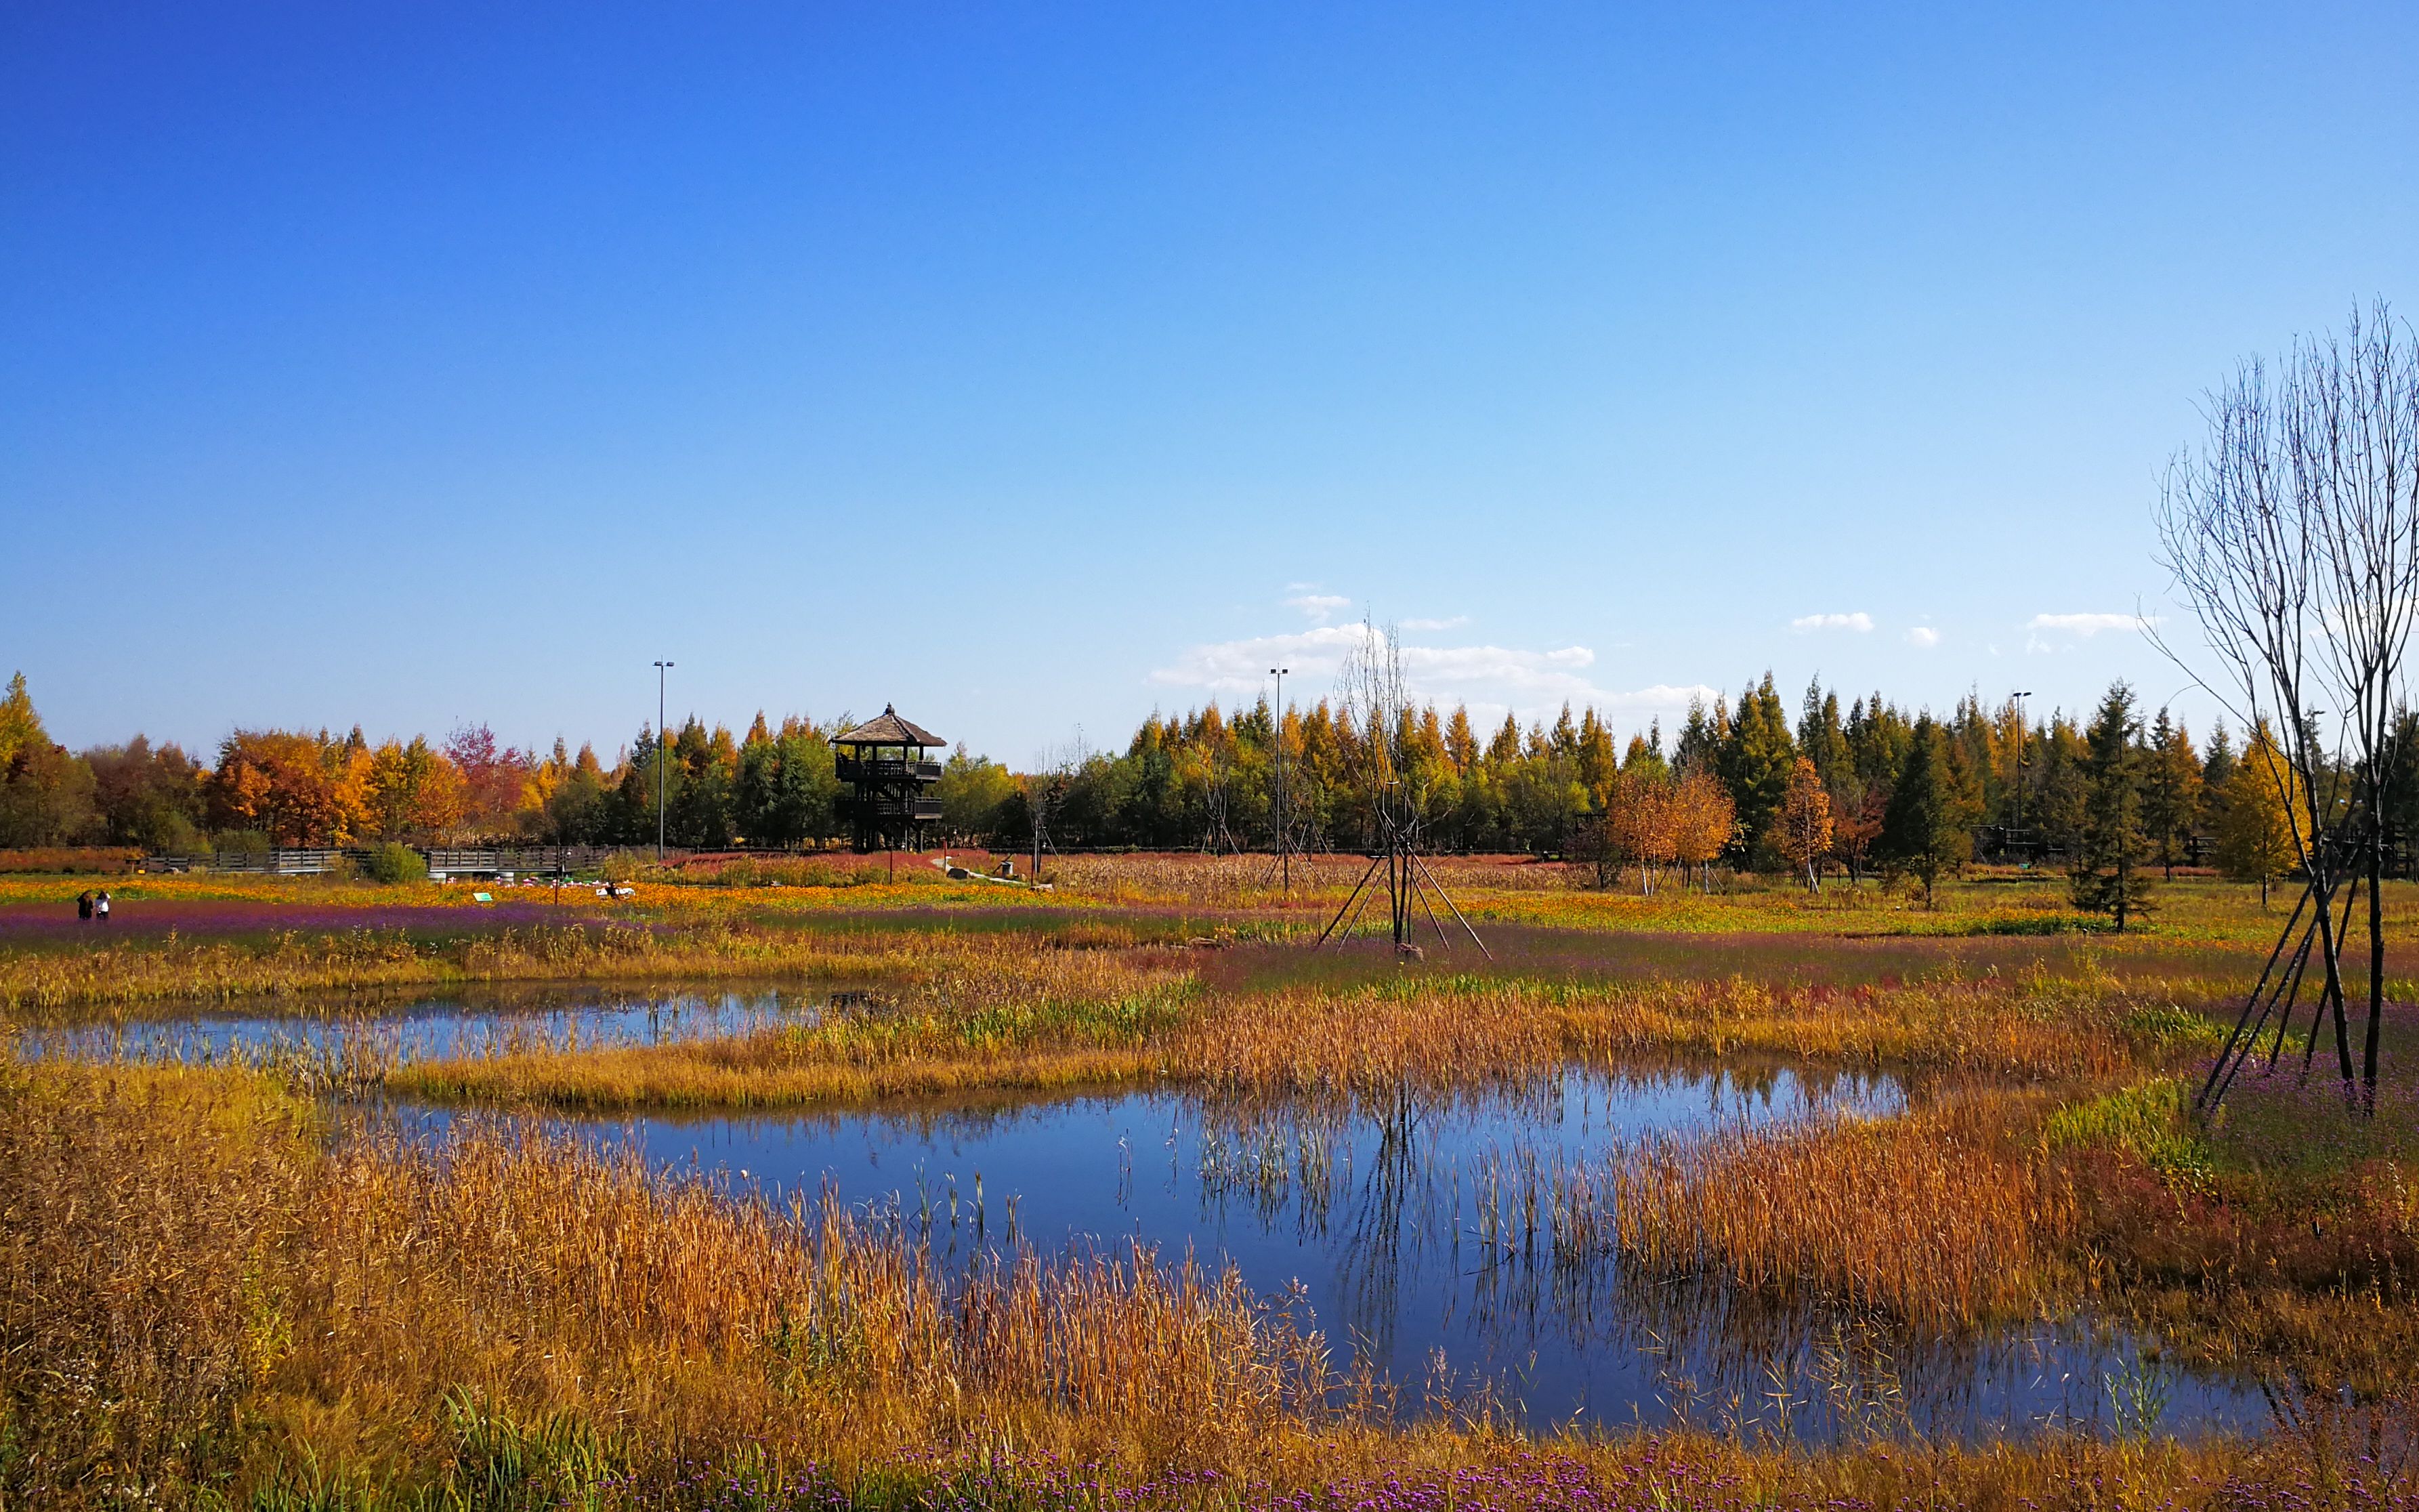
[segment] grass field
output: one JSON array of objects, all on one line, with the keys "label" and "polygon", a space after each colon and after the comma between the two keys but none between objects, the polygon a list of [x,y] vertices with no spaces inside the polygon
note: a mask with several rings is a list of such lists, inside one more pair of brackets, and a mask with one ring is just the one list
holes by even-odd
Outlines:
[{"label": "grass field", "polygon": [[[1602,894],[1548,866],[1472,858],[1439,868],[1494,952],[1307,947],[1359,872],[1348,858],[1306,862],[1290,899],[1270,887],[1264,859],[1071,858],[1043,895],[916,873],[815,887],[739,876],[642,880],[633,900],[298,881],[115,877],[109,933],[72,919],[78,879],[0,877],[0,1011],[24,1022],[182,1011],[197,1000],[261,1011],[459,983],[772,981],[835,974],[882,989],[815,1019],[700,1041],[305,1067],[0,1060],[0,1506],[1506,1505],[2369,1506],[2419,1498],[2419,1051],[2417,888],[2389,891],[2387,1087],[2374,1120],[2349,1112],[2326,1076],[2254,1078],[2207,1122],[2185,1092],[2282,919],[2249,888],[2196,878],[2166,887],[2149,928],[2119,937],[2088,931],[2049,882],[1978,876],[1927,910],[1883,887]],[[867,1212],[705,1188],[590,1146],[477,1124],[441,1151],[378,1133],[351,1097],[609,1112],[870,1105],[908,1095],[1152,1085],[1224,1101],[1429,1102],[1534,1080],[1571,1063],[1659,1057],[1890,1068],[1918,1090],[1902,1113],[1628,1144],[1553,1173],[1538,1202],[1555,1244],[1617,1256],[1630,1274],[1841,1308],[1887,1327],[1953,1335],[2088,1301],[2273,1394],[2274,1427],[2255,1440],[2061,1435],[1975,1448],[1887,1435],[1814,1449],[1701,1432],[1518,1432],[1481,1397],[1404,1405],[1405,1383],[1357,1379],[1304,1320],[1195,1257],[1009,1251],[970,1275],[942,1274]]]}]

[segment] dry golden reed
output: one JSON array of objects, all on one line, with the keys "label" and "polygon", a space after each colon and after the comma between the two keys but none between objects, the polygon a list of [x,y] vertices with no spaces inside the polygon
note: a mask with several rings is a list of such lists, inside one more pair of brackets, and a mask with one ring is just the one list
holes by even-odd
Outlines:
[{"label": "dry golden reed", "polygon": [[1155,1083],[1236,1093],[1345,1092],[1362,1096],[1452,1096],[1487,1085],[1548,1074],[1574,1057],[1772,1056],[1862,1065],[1898,1065],[2030,1077],[2119,1075],[2135,1065],[2119,1025],[2122,1001],[2098,992],[2041,999],[2023,984],[1985,980],[1846,990],[1772,986],[1742,980],[1569,987],[1463,979],[1412,979],[1369,986],[1217,994],[1201,987],[1173,952],[1016,949],[1001,943],[980,965],[932,955],[924,985],[902,993],[897,1009],[696,1043],[466,1057],[401,1068],[387,1079],[391,1091],[418,1097],[608,1109],[649,1107],[770,1107],[902,1094]]},{"label": "dry golden reed", "polygon": [[995,940],[953,956],[929,951],[914,985],[877,994],[864,1006],[717,1040],[595,1050],[543,1049],[401,1066],[386,1077],[389,1090],[424,1099],[547,1104],[592,1110],[645,1107],[765,1107],[988,1088],[1049,1089],[1133,1082],[1157,1071],[1152,1043],[1188,1012],[1189,972],[1148,958]]},{"label": "dry golden reed", "polygon": [[152,1003],[178,999],[222,1000],[433,984],[546,981],[697,982],[834,974],[878,980],[919,980],[978,970],[1009,971],[1042,957],[1042,948],[1028,936],[975,936],[938,932],[768,928],[712,916],[678,924],[589,921],[506,928],[488,933],[426,935],[399,929],[354,929],[318,933],[283,931],[257,941],[165,938],[78,950],[0,950],[0,1009],[20,1012],[98,1004]]},{"label": "dry golden reed", "polygon": [[[666,1178],[626,1156],[500,1129],[468,1130],[441,1157],[391,1135],[324,1144],[312,1114],[262,1077],[230,1071],[27,1066],[0,1058],[0,1505],[34,1507],[243,1505],[257,1488],[311,1488],[314,1506],[729,1506],[699,1467],[731,1467],[755,1485],[811,1472],[812,1504],[1201,1506],[1538,1505],[1548,1481],[1586,1505],[2234,1506],[2231,1477],[2288,1488],[2371,1473],[2358,1420],[2345,1410],[2266,1445],[2049,1439],[1968,1450],[1918,1442],[1772,1454],[1691,1433],[1520,1439],[1496,1421],[1444,1417],[1407,1427],[1339,1409],[1320,1342],[1220,1274],[1128,1253],[1049,1258],[1023,1250],[968,1278],[940,1274],[886,1221],[816,1203],[783,1208]],[[1870,1156],[1798,1152],[1707,1180],[1733,1196],[1787,1179],[1835,1176]],[[543,1446],[532,1481],[495,1483],[492,1449]],[[1903,1175],[1915,1155],[1901,1150],[1872,1168]],[[1767,1218],[1773,1235],[1815,1229]]]},{"label": "dry golden reed", "polygon": [[2044,1268],[2074,1225],[2072,1196],[2044,1172],[2037,1152],[2012,1141],[2005,1110],[1982,1105],[1995,1099],[1967,1097],[1894,1119],[1841,1117],[1798,1126],[1736,1127],[1707,1135],[1644,1141],[1615,1153],[1587,1191],[1564,1199],[1575,1207],[1609,1205],[1618,1251],[1632,1265],[1676,1276],[1716,1275],[1731,1283],[1788,1300],[1808,1296],[1875,1310],[1930,1327],[1966,1328],[2024,1310],[2042,1294]]},{"label": "dry golden reed", "polygon": [[131,1497],[182,1504],[200,1485],[263,1474],[269,1458],[295,1454],[408,1477],[427,1472],[449,1396],[530,1419],[568,1412],[597,1427],[616,1458],[656,1471],[754,1444],[836,1471],[924,1458],[983,1439],[1148,1470],[1177,1460],[1234,1464],[1307,1430],[1331,1395],[1323,1343],[1250,1296],[1236,1276],[1132,1250],[1048,1258],[1020,1244],[968,1274],[944,1277],[892,1223],[821,1201],[779,1208],[655,1173],[637,1157],[503,1128],[463,1130],[440,1156],[396,1136],[353,1138],[328,1152],[300,1107],[242,1072],[0,1065],[0,1407],[6,1505],[103,1504]]}]

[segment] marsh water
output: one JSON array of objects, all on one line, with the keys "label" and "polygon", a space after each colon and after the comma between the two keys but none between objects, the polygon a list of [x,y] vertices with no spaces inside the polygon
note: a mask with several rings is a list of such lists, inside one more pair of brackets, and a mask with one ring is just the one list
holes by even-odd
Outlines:
[{"label": "marsh water", "polygon": [[[2154,1346],[2083,1317],[2047,1319],[1974,1337],[1923,1336],[1853,1314],[1772,1304],[1707,1282],[1631,1276],[1607,1256],[1572,1259],[1552,1239],[1556,1181],[1626,1142],[1905,1106],[1911,1091],[1890,1075],[1727,1063],[1571,1067],[1543,1080],[1442,1102],[1230,1103],[1163,1090],[1049,1097],[985,1096],[784,1115],[546,1119],[549,1127],[636,1151],[679,1175],[770,1196],[823,1196],[895,1214],[902,1234],[954,1265],[1021,1243],[1225,1267],[1325,1334],[1339,1366],[1366,1362],[1391,1382],[1407,1414],[1487,1396],[1529,1427],[1689,1423],[1759,1438],[1822,1442],[1863,1432],[1978,1441],[2059,1427],[2097,1432],[2194,1432],[2264,1427],[2269,1413],[2257,1391],[2163,1362]],[[835,988],[786,992],[491,1000],[423,998],[336,1012],[199,1014],[28,1031],[37,1054],[256,1055],[303,1043],[325,1055],[366,1045],[405,1059],[538,1044],[656,1042],[725,1034],[834,1011]],[[473,1114],[399,1106],[387,1112],[433,1141]]]},{"label": "marsh water", "polygon": [[257,1060],[298,1052],[332,1057],[369,1056],[398,1061],[498,1055],[524,1050],[596,1048],[727,1037],[767,1026],[809,1022],[866,990],[834,981],[756,993],[619,992],[553,988],[372,995],[300,1004],[285,999],[202,1011],[126,1014],[32,1024],[20,1030],[23,1046],[32,1054],[104,1057]]}]

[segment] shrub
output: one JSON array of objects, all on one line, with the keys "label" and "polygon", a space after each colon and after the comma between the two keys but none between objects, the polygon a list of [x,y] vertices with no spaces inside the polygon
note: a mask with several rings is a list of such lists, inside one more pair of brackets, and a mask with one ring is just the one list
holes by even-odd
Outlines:
[{"label": "shrub", "polygon": [[418,852],[404,844],[391,841],[375,846],[369,853],[365,868],[367,875],[374,881],[384,884],[399,884],[426,880],[428,873],[427,862]]},{"label": "shrub", "polygon": [[141,850],[126,847],[51,847],[41,848],[0,850],[0,872],[124,873],[130,872],[142,857]]}]

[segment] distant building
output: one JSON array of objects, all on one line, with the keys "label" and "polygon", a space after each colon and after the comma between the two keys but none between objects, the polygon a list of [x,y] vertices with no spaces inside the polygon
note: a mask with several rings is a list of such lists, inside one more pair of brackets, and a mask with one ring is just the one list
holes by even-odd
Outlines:
[{"label": "distant building", "polygon": [[898,716],[887,703],[882,716],[835,735],[837,779],[852,786],[852,793],[840,800],[840,817],[850,825],[855,850],[921,849],[925,825],[941,819],[942,803],[927,792],[941,775],[941,763],[925,758],[945,747],[945,739]]}]

